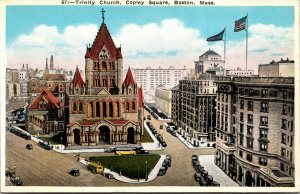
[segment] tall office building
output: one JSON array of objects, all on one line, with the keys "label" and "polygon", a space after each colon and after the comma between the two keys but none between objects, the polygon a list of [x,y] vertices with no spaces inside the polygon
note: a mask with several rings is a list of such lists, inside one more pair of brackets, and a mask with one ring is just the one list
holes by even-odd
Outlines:
[{"label": "tall office building", "polygon": [[187,74],[187,68],[177,69],[171,65],[169,68],[154,68],[148,67],[144,69],[136,68],[137,69],[132,69],[133,73],[138,85],[143,87],[144,100],[147,102],[154,102],[155,100],[155,90],[157,86],[162,85],[166,88],[169,89],[177,85],[179,81],[179,80],[184,79],[184,78]]}]

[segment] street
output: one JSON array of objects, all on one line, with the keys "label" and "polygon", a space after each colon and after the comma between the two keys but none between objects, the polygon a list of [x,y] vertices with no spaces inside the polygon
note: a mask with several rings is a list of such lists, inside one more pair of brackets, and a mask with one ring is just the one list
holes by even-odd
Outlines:
[{"label": "street", "polygon": [[[210,155],[214,153],[214,149],[189,149],[177,138],[168,133],[165,128],[163,129],[158,129],[162,122],[157,120],[152,117],[151,122],[158,132],[162,134],[168,146],[162,151],[150,151],[150,153],[163,154],[170,154],[172,157],[172,165],[164,176],[158,177],[154,180],[148,183],[134,184],[125,183],[112,179],[108,179],[101,175],[95,175],[88,171],[84,165],[77,162],[76,154],[61,154],[54,151],[48,151],[43,149],[32,141],[26,140],[7,131],[6,132],[6,167],[11,167],[16,166],[16,175],[22,179],[24,186],[96,186],[200,186],[193,178],[195,171],[191,164],[191,157],[193,154],[202,155]],[[80,168],[80,177],[74,177],[68,174],[72,168]],[[108,155],[108,153],[81,153],[81,157]],[[33,144],[33,150],[27,150],[25,146],[29,143]],[[145,110],[145,118],[149,114]]]}]

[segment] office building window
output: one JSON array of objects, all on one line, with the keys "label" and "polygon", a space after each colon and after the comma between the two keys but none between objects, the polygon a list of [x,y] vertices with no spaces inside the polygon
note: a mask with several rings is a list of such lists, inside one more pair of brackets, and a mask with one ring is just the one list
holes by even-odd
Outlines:
[{"label": "office building window", "polygon": [[268,131],[265,129],[260,129],[260,138],[267,139],[268,137]]},{"label": "office building window", "polygon": [[253,115],[252,114],[248,114],[248,122],[249,124],[253,124]]},{"label": "office building window", "polygon": [[267,143],[263,142],[260,142],[260,151],[267,151]]},{"label": "office building window", "polygon": [[265,158],[259,157],[259,164],[265,166],[267,165],[267,159]]},{"label": "office building window", "polygon": [[287,134],[283,133],[281,135],[281,142],[282,144],[286,144],[286,135]]},{"label": "office building window", "polygon": [[287,120],[286,119],[282,119],[282,129],[287,130]]},{"label": "office building window", "polygon": [[251,154],[247,154],[246,159],[251,162],[252,160],[252,155]]},{"label": "office building window", "polygon": [[268,112],[268,103],[266,102],[261,102],[261,112]]},{"label": "office building window", "polygon": [[248,109],[249,111],[253,111],[253,101],[248,101]]},{"label": "office building window", "polygon": [[240,100],[240,109],[244,109],[244,100]]},{"label": "office building window", "polygon": [[286,149],[285,148],[281,148],[281,156],[284,157],[285,157]]},{"label": "office building window", "polygon": [[268,126],[268,117],[264,116],[261,116],[260,119],[260,125],[263,126]]}]

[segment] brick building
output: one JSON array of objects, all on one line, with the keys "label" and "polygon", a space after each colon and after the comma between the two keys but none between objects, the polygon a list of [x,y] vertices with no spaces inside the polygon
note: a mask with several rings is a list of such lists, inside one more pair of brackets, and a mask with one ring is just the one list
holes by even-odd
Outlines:
[{"label": "brick building", "polygon": [[103,21],[97,34],[92,46],[87,48],[85,56],[85,82],[82,78],[78,68],[77,68],[72,82],[70,86],[69,105],[69,123],[67,126],[67,146],[85,145],[130,144],[140,144],[143,127],[143,108],[142,89],[138,88],[133,76],[130,67],[128,70],[124,81],[123,78],[123,59],[120,47],[116,47],[107,28],[103,17]]},{"label": "brick building", "polygon": [[56,97],[53,94],[50,90],[44,90],[30,103],[28,107],[28,111],[26,115],[26,130],[35,135],[36,133],[45,134],[63,132],[65,131],[65,123],[64,104]]}]

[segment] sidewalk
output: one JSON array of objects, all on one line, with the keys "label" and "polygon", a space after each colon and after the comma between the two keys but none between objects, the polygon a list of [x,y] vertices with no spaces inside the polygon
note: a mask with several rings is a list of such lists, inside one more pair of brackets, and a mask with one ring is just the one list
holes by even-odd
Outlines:
[{"label": "sidewalk", "polygon": [[234,181],[223,171],[214,163],[214,155],[200,155],[199,158],[200,163],[208,173],[210,175],[212,175],[214,180],[220,183],[221,186],[230,186],[239,187],[239,185]]},{"label": "sidewalk", "polygon": [[[148,178],[147,180],[143,179],[140,179],[139,181],[135,179],[131,179],[127,177],[121,175],[106,168],[104,169],[104,173],[109,173],[113,175],[116,180],[123,182],[136,184],[141,183],[149,182],[154,180],[157,176],[159,170],[162,165],[163,162],[166,157],[166,155],[161,155],[161,157],[155,166],[151,171],[148,176]],[[79,162],[85,165],[88,165],[88,162],[81,158]]]},{"label": "sidewalk", "polygon": [[160,143],[153,134],[149,128],[146,123],[146,121],[144,121],[144,126],[150,136],[154,142],[152,143],[142,143],[142,147],[143,146],[145,150],[162,150],[164,149],[161,145]]},{"label": "sidewalk", "polygon": [[190,149],[216,149],[213,147],[196,147],[194,146],[182,137],[182,135],[180,135],[176,130],[176,135],[181,142],[182,140],[183,144],[184,144]]}]

